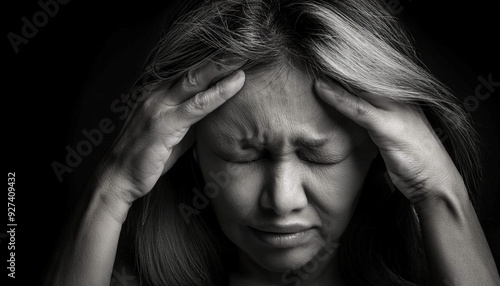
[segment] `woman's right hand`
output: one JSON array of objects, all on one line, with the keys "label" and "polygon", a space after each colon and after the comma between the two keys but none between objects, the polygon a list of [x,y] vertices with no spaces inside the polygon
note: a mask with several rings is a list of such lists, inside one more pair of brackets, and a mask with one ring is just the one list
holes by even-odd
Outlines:
[{"label": "woman's right hand", "polygon": [[120,233],[130,207],[135,200],[145,195],[153,188],[160,176],[166,173],[176,161],[194,142],[194,136],[189,132],[190,127],[237,93],[244,84],[245,76],[242,71],[234,72],[244,64],[226,61],[223,66],[210,62],[195,70],[191,71],[176,83],[168,84],[168,87],[144,90],[114,143],[99,165],[95,178],[89,185],[94,191],[85,192],[75,207],[73,219],[68,222],[68,229],[65,233],[63,248],[56,256],[51,271],[47,276],[46,285],[108,285],[112,274]]},{"label": "woman's right hand", "polygon": [[242,66],[243,62],[228,61],[222,65],[209,62],[197,69],[189,71],[182,79],[166,88],[157,88],[148,91],[144,90],[116,140],[101,165],[99,176],[100,182],[105,181],[108,186],[107,191],[113,190],[113,196],[121,199],[128,204],[145,195],[151,190],[161,175],[165,174],[174,164],[179,157],[194,143],[192,132],[188,132],[191,126],[221,105],[241,89],[245,80],[245,75],[243,71],[233,72]]}]

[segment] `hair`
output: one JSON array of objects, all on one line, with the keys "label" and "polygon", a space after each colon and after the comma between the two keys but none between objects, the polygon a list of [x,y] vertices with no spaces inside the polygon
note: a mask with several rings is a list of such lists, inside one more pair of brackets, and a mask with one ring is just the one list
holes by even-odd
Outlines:
[{"label": "hair", "polygon": [[[472,199],[479,179],[477,138],[468,117],[450,91],[430,73],[419,59],[406,32],[394,17],[378,1],[346,0],[233,0],[202,1],[185,1],[171,21],[167,22],[157,44],[151,52],[141,76],[135,86],[139,88],[154,84],[176,83],[189,71],[208,61],[224,64],[220,59],[229,56],[247,61],[242,70],[291,66],[300,67],[313,76],[332,78],[349,90],[362,90],[393,99],[413,108],[423,111],[437,133],[445,134],[443,142],[462,176]],[[189,149],[158,182],[150,193],[134,203],[127,219],[126,231],[136,268],[144,284],[159,285],[220,285],[226,282],[235,246],[224,237],[210,209],[203,210],[201,214],[191,216],[189,225],[185,221],[178,206],[192,204],[194,188],[200,188],[200,174],[193,165],[193,157]],[[399,192],[390,192],[393,187],[384,176],[385,166],[380,156],[374,162],[366,179],[356,211],[342,238],[339,254],[342,277],[351,285],[421,285],[427,283],[427,267],[422,245],[418,221],[411,203]]]}]

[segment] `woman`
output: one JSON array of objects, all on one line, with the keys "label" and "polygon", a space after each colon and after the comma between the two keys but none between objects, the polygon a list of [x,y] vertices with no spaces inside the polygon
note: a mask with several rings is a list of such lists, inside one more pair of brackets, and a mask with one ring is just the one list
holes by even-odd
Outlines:
[{"label": "woman", "polygon": [[[402,30],[382,5],[359,0],[329,1],[248,1],[188,1],[165,29],[131,95],[135,108],[114,144],[100,165],[71,227],[70,236],[58,257],[49,282],[56,285],[109,285],[113,268],[132,267],[144,285],[497,285],[500,279],[471,202],[479,175],[474,133],[465,115],[448,90],[422,67]],[[116,258],[119,239],[125,256]]]}]

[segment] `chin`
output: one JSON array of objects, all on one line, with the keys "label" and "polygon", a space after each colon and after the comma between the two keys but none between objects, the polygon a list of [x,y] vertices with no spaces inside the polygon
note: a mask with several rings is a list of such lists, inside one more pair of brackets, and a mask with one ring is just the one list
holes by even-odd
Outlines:
[{"label": "chin", "polygon": [[249,254],[252,259],[263,268],[273,272],[283,272],[300,268],[313,259],[319,254],[320,247],[309,246],[299,248],[299,247],[287,249],[279,249],[271,251],[253,251]]}]

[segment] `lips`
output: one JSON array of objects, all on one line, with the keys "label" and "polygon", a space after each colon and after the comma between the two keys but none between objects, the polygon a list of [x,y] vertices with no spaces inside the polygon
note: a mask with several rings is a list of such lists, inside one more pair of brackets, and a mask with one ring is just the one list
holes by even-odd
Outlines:
[{"label": "lips", "polygon": [[254,235],[260,242],[269,247],[280,248],[290,248],[298,246],[307,242],[311,238],[314,228],[309,226],[296,224],[290,225],[262,225],[249,227]]},{"label": "lips", "polygon": [[267,224],[267,225],[254,226],[251,228],[255,228],[257,230],[265,232],[274,233],[282,233],[280,234],[295,233],[302,232],[312,228],[313,227],[298,224],[282,225]]}]

